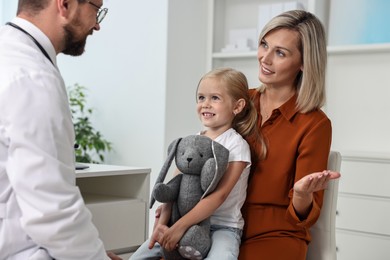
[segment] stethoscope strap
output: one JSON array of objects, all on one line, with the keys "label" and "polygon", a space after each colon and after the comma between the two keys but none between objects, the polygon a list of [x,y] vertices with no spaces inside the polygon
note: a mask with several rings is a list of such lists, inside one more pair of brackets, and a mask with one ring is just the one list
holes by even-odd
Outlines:
[{"label": "stethoscope strap", "polygon": [[31,38],[31,39],[41,51],[48,60],[54,65],[54,64],[50,57],[46,51],[38,41],[29,33],[25,30],[19,26],[11,22],[8,22],[5,24],[11,26],[20,31],[24,33]]}]

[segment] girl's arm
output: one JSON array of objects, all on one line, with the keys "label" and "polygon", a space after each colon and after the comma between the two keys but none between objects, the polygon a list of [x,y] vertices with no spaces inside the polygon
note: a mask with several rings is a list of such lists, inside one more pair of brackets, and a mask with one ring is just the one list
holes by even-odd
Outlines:
[{"label": "girl's arm", "polygon": [[160,244],[167,250],[172,250],[176,248],[178,242],[189,227],[198,223],[202,221],[212,215],[217,208],[223,203],[237,182],[241,174],[247,165],[247,162],[238,161],[234,161],[229,163],[228,167],[217,187],[211,194],[204,198],[189,212],[177,221],[173,226],[166,230],[165,230]]},{"label": "girl's arm", "polygon": [[149,249],[153,248],[156,242],[160,243],[161,245],[161,240],[163,236],[163,233],[168,229],[167,225],[169,221],[171,215],[172,203],[165,203],[161,205],[156,209],[155,218],[155,222],[153,228],[153,232],[148,245]]}]

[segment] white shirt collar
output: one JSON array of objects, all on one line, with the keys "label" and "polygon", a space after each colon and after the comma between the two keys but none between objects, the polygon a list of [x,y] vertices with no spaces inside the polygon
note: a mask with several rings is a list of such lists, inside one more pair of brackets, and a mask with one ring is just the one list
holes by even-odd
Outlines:
[{"label": "white shirt collar", "polygon": [[12,21],[12,23],[16,24],[22,28],[34,37],[42,46],[45,49],[54,65],[57,67],[56,57],[56,53],[53,45],[50,40],[40,29],[30,22],[24,19],[19,17],[15,17]]}]

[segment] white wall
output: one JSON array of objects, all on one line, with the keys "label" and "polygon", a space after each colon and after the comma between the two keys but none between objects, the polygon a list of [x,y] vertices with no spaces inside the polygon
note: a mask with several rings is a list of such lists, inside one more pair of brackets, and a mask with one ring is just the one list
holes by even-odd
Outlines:
[{"label": "white wall", "polygon": [[349,152],[367,152],[385,154],[390,154],[390,122],[389,118],[390,104],[390,83],[389,79],[390,57],[390,45],[387,50],[375,52],[345,53],[335,53],[329,55],[327,78],[327,83],[328,99],[326,109],[328,115],[332,121],[333,129],[333,138],[332,147],[337,150]]},{"label": "white wall", "polygon": [[201,125],[196,113],[196,91],[197,85],[202,75],[206,72],[206,68],[207,20],[207,1],[191,0],[169,0],[168,30],[167,77],[166,90],[167,88],[166,101],[165,149],[167,148],[170,142],[174,139],[195,133],[201,130]]},{"label": "white wall", "polygon": [[166,59],[167,1],[158,0],[126,1],[105,0],[103,5],[109,8],[107,16],[101,25],[101,30],[93,34],[88,40],[85,54],[76,58],[60,54],[58,59],[59,65],[67,85],[71,85],[77,82],[88,87],[90,104],[96,109],[94,123],[107,139],[113,143],[114,152],[107,155],[107,163],[156,167],[160,164],[163,157],[162,151],[164,128],[165,89],[166,73]]},{"label": "white wall", "polygon": [[[131,0],[124,1],[104,0],[104,6],[109,8],[109,12],[101,25],[101,29],[88,38],[86,51],[81,57],[72,57],[60,54],[57,59],[60,70],[67,86],[78,83],[89,88],[88,97],[89,105],[95,109],[93,121],[104,137],[113,143],[114,152],[107,154],[107,163],[152,167],[156,171],[164,157],[163,147],[164,143],[166,79],[167,63],[167,38],[168,0],[145,0],[141,1]],[[0,19],[4,22],[12,19],[16,11],[17,1],[0,0]]]},{"label": "white wall", "polygon": [[[115,152],[108,154],[106,163],[124,165],[152,167],[151,189],[166,157],[167,147],[173,139],[200,131],[200,124],[195,112],[195,90],[200,77],[205,73],[206,57],[199,53],[206,53],[206,36],[207,22],[206,1],[190,0],[171,0],[123,1],[106,0],[105,5],[110,9],[107,18],[103,21],[101,31],[97,32],[88,40],[86,53],[78,58],[59,55],[59,65],[68,86],[76,82],[90,87],[90,103],[96,110],[93,122],[108,140],[112,141]],[[154,208],[150,215],[150,228],[154,220]]]},{"label": "white wall", "polygon": [[0,1],[0,21],[1,25],[5,23],[3,22],[5,22],[3,17],[4,15],[4,9],[3,4],[4,6],[3,1]]},{"label": "white wall", "polygon": [[9,21],[15,16],[17,7],[17,1],[1,0],[0,1],[0,23],[1,25]]},{"label": "white wall", "polygon": [[[327,73],[327,94],[328,98],[326,112],[332,121],[333,129],[333,136],[332,149],[338,150],[342,152],[386,154],[390,154],[390,122],[388,114],[390,110],[390,82],[388,78],[390,65],[390,43],[377,44],[375,35],[381,35],[377,32],[388,30],[385,23],[381,26],[372,23],[377,19],[372,19],[369,15],[374,9],[378,17],[384,17],[387,12],[385,1],[360,1],[344,0],[342,1],[331,1],[330,8],[328,37],[330,46],[329,50]],[[352,17],[346,19],[345,13],[351,3],[355,4],[354,15],[360,18]],[[361,43],[371,43],[362,46]]]},{"label": "white wall", "polygon": [[129,0],[125,1],[105,0],[103,5],[109,8],[109,12],[101,25],[101,30],[93,34],[88,40],[85,54],[79,57],[71,57],[59,54],[58,63],[67,85],[71,85],[77,82],[89,88],[88,102],[95,109],[93,123],[106,139],[112,142],[114,150],[106,156],[106,164],[152,167],[151,183],[154,183],[155,176],[159,171],[165,158],[164,143],[166,95],[167,43],[168,0]]}]

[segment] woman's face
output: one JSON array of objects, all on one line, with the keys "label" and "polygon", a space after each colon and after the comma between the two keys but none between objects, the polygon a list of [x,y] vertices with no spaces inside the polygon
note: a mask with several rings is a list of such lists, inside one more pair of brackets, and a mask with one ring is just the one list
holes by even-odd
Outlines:
[{"label": "woman's face", "polygon": [[298,48],[299,38],[298,32],[286,29],[277,29],[266,34],[261,41],[258,49],[259,71],[259,80],[263,83],[269,86],[279,87],[286,86],[293,87],[298,73],[303,69],[302,56]]}]

